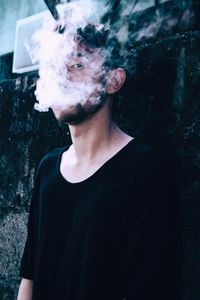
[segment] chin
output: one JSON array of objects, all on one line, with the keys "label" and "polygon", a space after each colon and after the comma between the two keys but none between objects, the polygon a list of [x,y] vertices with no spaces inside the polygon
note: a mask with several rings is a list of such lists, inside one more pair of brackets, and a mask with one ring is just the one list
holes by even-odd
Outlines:
[{"label": "chin", "polygon": [[52,106],[51,108],[56,118],[56,119],[60,119],[60,117],[64,114],[73,114],[76,110],[76,106],[71,106],[66,108],[66,106]]},{"label": "chin", "polygon": [[75,105],[67,107],[53,107],[52,109],[57,120],[60,126],[65,125],[76,125],[80,124],[85,121],[93,115],[103,107],[106,101],[106,97],[102,94],[99,102],[95,104],[96,101],[91,101],[91,99],[84,104],[78,103]]},{"label": "chin", "polygon": [[85,105],[85,106],[79,103],[74,107],[72,107],[69,109],[60,110],[54,111],[55,116],[58,122],[59,126],[68,125],[78,125],[84,122],[95,114],[103,107],[104,101],[101,102],[101,103],[94,105]]}]

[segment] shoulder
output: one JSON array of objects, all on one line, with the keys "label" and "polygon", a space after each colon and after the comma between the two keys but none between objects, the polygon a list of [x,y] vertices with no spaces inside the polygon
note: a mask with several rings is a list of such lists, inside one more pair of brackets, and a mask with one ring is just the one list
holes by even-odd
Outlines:
[{"label": "shoulder", "polygon": [[55,165],[59,158],[62,154],[70,145],[69,145],[61,147],[57,148],[56,148],[50,151],[43,156],[40,161],[37,169],[37,173],[40,173],[47,170],[50,166]]},{"label": "shoulder", "polygon": [[163,174],[165,173],[166,175],[172,173],[173,165],[173,159],[162,153],[153,146],[148,144],[136,141],[130,145],[128,153],[126,157],[126,167],[130,170],[130,174],[135,174],[136,178],[140,178],[146,175],[151,176],[157,174]]},{"label": "shoulder", "polygon": [[127,157],[128,162],[131,164],[138,165],[138,166],[140,169],[144,169],[159,163],[165,160],[166,158],[165,156],[154,147],[151,145],[145,143],[137,142],[139,141],[135,141],[130,144],[130,145]]},{"label": "shoulder", "polygon": [[[133,198],[130,198],[130,203],[129,209],[133,204],[133,208],[150,207],[150,205],[156,205],[156,203],[160,203],[162,206],[164,202],[169,208],[169,203],[176,205],[175,203],[179,204],[180,198],[178,191],[177,184],[174,172],[175,169],[174,160],[173,158],[159,151],[150,145],[138,143],[132,151],[132,156],[135,156],[129,160],[132,165],[130,173],[131,175],[129,179],[131,183],[131,186]],[[133,169],[135,165],[135,170]]]}]

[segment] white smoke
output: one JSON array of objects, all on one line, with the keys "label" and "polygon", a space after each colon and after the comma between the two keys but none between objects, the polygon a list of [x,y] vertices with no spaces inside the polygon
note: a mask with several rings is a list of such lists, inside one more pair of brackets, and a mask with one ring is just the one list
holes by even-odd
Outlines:
[{"label": "white smoke", "polygon": [[[110,54],[115,46],[111,46],[111,48],[96,51],[99,57],[83,56],[75,62],[90,70],[90,76],[85,77],[83,81],[70,78],[70,73],[67,66],[71,66],[72,54],[76,52],[77,45],[75,38],[77,32],[77,28],[83,28],[88,24],[94,24],[97,30],[110,25],[110,20],[107,21],[107,24],[101,24],[101,19],[106,13],[110,13],[111,7],[106,1],[88,0],[80,0],[68,3],[64,3],[57,6],[59,16],[59,20],[55,21],[51,19],[45,19],[42,29],[35,33],[32,39],[32,44],[29,48],[29,52],[31,57],[34,62],[39,62],[39,77],[35,93],[38,103],[35,104],[34,108],[40,111],[47,111],[53,107],[62,107],[67,108],[79,103],[83,105],[90,99],[93,103],[97,104],[100,99],[100,95],[105,92],[101,84],[97,82],[94,78],[97,74],[101,77],[106,72],[103,68],[104,61],[109,59]],[[120,7],[121,17],[115,24],[113,30],[110,31],[110,38],[116,37],[121,45],[124,52],[120,54],[125,58],[126,54],[124,46],[129,39],[128,22],[127,16],[134,10],[135,5],[130,1],[128,6]],[[63,33],[59,33],[55,29],[58,25]],[[124,17],[125,23],[121,24],[122,17]],[[102,74],[98,74],[100,70],[102,71]],[[125,64],[128,64],[125,59]],[[79,72],[76,69],[76,74]]]},{"label": "white smoke", "polygon": [[[31,57],[34,62],[38,61],[40,66],[39,69],[39,79],[37,83],[37,87],[35,93],[38,103],[35,104],[35,109],[42,111],[47,111],[51,107],[63,107],[67,108],[79,103],[84,104],[89,99],[97,104],[100,98],[100,94],[103,92],[101,84],[94,80],[96,76],[100,77],[99,70],[102,70],[103,60],[98,49],[92,56],[86,53],[79,58],[72,56],[78,51],[75,39],[77,32],[77,28],[84,28],[88,23],[92,23],[96,25],[96,29],[101,29],[100,19],[105,13],[106,7],[94,1],[86,0],[79,1],[58,5],[59,18],[58,22],[48,19],[44,20],[44,24],[42,29],[35,33],[32,39],[32,47],[29,51]],[[91,73],[86,77],[82,78],[83,81],[75,77],[79,72],[78,68],[86,68]],[[65,31],[61,34],[54,28],[59,27]]]},{"label": "white smoke", "polygon": [[[126,45],[130,46],[132,42],[155,37],[158,33],[164,21],[167,28],[173,27],[177,20],[172,18],[167,19],[162,15],[158,14],[150,21],[144,22],[143,27],[135,30],[130,29],[130,25],[135,25],[135,20],[133,15],[136,11],[140,11],[144,8],[140,2],[136,0],[121,0],[118,5],[116,16],[112,11],[112,6],[108,0],[79,0],[68,3],[64,3],[57,6],[59,17],[58,22],[51,18],[45,19],[42,29],[35,33],[32,39],[32,42],[28,49],[31,57],[34,62],[39,62],[39,77],[35,93],[38,103],[35,104],[35,109],[42,111],[47,111],[53,107],[62,107],[66,108],[79,104],[83,105],[88,101],[97,105],[101,98],[100,95],[105,92],[105,88],[98,79],[107,75],[104,66],[105,61],[110,61],[111,66],[114,59],[115,66],[119,66],[131,71],[132,66],[128,60],[130,53],[129,49]],[[78,56],[79,51],[75,37],[77,34],[78,27],[83,29],[89,24],[93,24],[98,32],[104,28],[109,30],[109,35],[110,43],[106,49],[102,49],[96,48],[91,55],[82,49],[82,56]],[[104,24],[101,24],[101,19],[107,15],[108,17]],[[149,7],[153,1],[147,1]],[[112,42],[115,38],[115,43]]]}]

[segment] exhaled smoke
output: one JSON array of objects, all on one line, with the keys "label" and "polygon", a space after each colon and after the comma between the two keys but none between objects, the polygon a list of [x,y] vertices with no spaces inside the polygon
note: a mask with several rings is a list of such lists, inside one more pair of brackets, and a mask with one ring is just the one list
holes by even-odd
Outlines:
[{"label": "exhaled smoke", "polygon": [[[33,61],[38,61],[40,65],[39,72],[40,77],[37,83],[37,88],[35,94],[38,101],[35,105],[35,109],[42,111],[47,111],[51,107],[63,107],[67,108],[80,103],[84,104],[89,100],[98,104],[100,97],[104,91],[105,87],[102,83],[102,79],[104,72],[103,66],[104,62],[100,46],[95,49],[89,49],[87,43],[91,42],[89,34],[94,34],[98,37],[102,28],[100,24],[101,13],[104,14],[106,7],[98,4],[97,2],[86,0],[63,4],[58,6],[59,16],[59,21],[45,20],[43,27],[40,31],[36,32],[32,39],[35,46],[31,49],[30,53]],[[89,23],[94,25],[90,31]],[[82,35],[88,35],[87,37]]]},{"label": "exhaled smoke", "polygon": [[78,105],[85,105],[89,102],[98,105],[101,100],[101,96],[106,93],[106,81],[109,70],[114,68],[121,67],[130,72],[134,69],[129,60],[131,46],[135,41],[139,41],[145,38],[151,38],[156,36],[162,24],[165,23],[168,27],[176,25],[177,18],[172,18],[166,19],[165,14],[156,13],[151,20],[144,21],[142,26],[137,26],[137,18],[136,7],[138,11],[140,7],[139,1],[130,0],[114,1],[113,4],[109,1],[85,0],[80,0],[58,5],[57,8],[59,15],[59,19],[55,21],[51,19],[44,20],[44,24],[42,29],[34,34],[33,39],[34,46],[28,48],[33,61],[38,61],[40,65],[39,72],[40,77],[37,83],[37,87],[35,92],[38,103],[35,104],[35,109],[42,111],[48,111],[49,108],[56,107],[69,108]]}]

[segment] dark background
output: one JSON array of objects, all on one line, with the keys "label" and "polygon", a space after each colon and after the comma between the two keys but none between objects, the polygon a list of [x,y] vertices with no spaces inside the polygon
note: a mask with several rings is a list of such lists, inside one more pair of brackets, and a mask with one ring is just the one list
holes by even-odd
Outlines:
[{"label": "dark background", "polygon": [[[146,10],[133,17],[137,20],[135,27],[141,29],[145,20],[151,20],[158,9],[168,18],[172,17],[178,21],[170,28],[163,24],[158,32],[151,38],[147,38],[133,45],[133,62],[135,70],[134,75],[128,80],[124,100],[116,104],[116,119],[121,128],[138,140],[152,145],[161,152],[171,157],[174,161],[177,184],[182,200],[183,234],[183,300],[200,300],[200,173],[200,31],[199,20],[200,5],[198,1],[179,1],[160,4],[155,0],[155,7]],[[59,128],[51,112],[45,113],[40,113],[34,110],[33,106],[35,101],[34,94],[36,73],[18,75],[11,72],[13,54],[11,53],[0,57],[0,201],[0,300],[8,300],[16,298],[20,278],[18,277],[19,265],[26,237],[26,226],[35,170],[42,156],[52,149],[66,144],[71,139],[67,128]],[[54,4],[52,0],[50,6]]]}]

